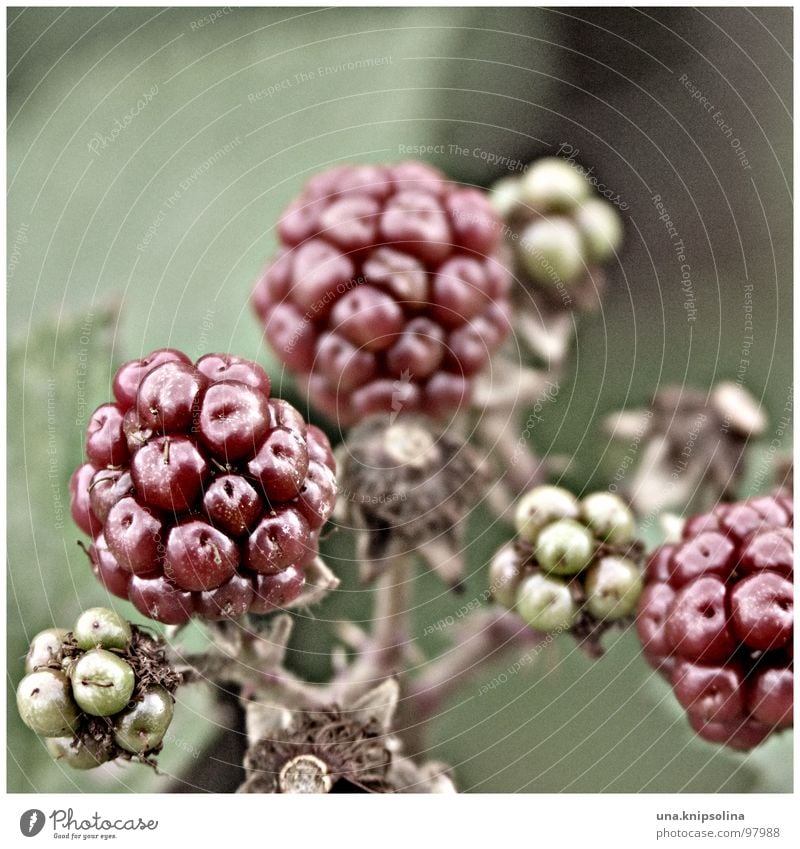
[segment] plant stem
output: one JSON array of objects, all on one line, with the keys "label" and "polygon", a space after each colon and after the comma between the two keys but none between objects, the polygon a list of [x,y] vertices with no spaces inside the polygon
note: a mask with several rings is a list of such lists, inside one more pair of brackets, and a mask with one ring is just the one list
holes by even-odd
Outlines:
[{"label": "plant stem", "polygon": [[357,695],[402,670],[410,645],[410,620],[413,567],[413,554],[401,554],[391,559],[382,576],[378,579],[374,595],[373,633],[360,650],[357,659],[334,679],[331,686],[334,695],[342,702],[349,702]]}]

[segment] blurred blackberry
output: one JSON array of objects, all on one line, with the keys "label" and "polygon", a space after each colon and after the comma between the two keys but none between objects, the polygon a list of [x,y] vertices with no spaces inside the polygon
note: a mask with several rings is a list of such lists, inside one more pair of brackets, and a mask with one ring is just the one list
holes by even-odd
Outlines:
[{"label": "blurred blackberry", "polygon": [[280,359],[301,379],[312,403],[344,427],[371,413],[421,410],[442,416],[470,402],[474,376],[483,369],[509,332],[508,305],[509,273],[500,260],[501,225],[483,192],[448,181],[438,170],[417,161],[390,165],[342,166],[314,176],[284,213],[277,227],[281,246],[256,285],[252,301],[267,338]]},{"label": "blurred blackberry", "polygon": [[548,156],[533,162],[523,175],[504,178],[493,186],[490,197],[495,208],[506,224],[506,242],[512,254],[515,274],[525,285],[519,289],[520,306],[525,307],[531,296],[545,307],[557,311],[595,305],[603,281],[600,267],[613,259],[622,244],[623,228],[620,216],[613,204],[594,192],[588,177],[575,162]]}]

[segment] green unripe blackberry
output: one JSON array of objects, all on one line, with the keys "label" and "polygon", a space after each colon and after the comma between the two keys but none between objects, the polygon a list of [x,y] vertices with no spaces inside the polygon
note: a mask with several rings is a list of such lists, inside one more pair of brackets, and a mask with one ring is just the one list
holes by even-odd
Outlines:
[{"label": "green unripe blackberry", "polygon": [[535,544],[540,531],[547,525],[557,520],[566,518],[577,519],[580,514],[580,507],[576,498],[564,488],[544,485],[533,488],[519,500],[515,512],[515,527],[520,538],[532,545]]},{"label": "green unripe blackberry", "polygon": [[577,608],[569,588],[565,582],[536,572],[524,579],[520,585],[517,595],[516,609],[521,618],[533,629],[544,632],[563,630],[569,630],[575,622]]},{"label": "green unripe blackberry", "polygon": [[581,503],[581,518],[596,537],[608,543],[615,545],[626,545],[634,540],[636,528],[634,514],[620,497],[608,492],[596,492],[586,497]]},{"label": "green unripe blackberry", "polygon": [[37,633],[32,640],[25,661],[25,669],[26,673],[34,672],[38,667],[59,666],[59,659],[63,644],[68,632],[64,629],[58,628],[50,628]]},{"label": "green unripe blackberry", "polygon": [[586,607],[590,614],[599,620],[614,621],[627,617],[634,613],[643,588],[642,575],[636,564],[627,558],[608,556],[602,558],[588,570],[585,583],[586,599]]},{"label": "green unripe blackberry", "polygon": [[76,746],[72,737],[47,738],[46,748],[53,759],[76,770],[87,770],[95,768],[110,760],[110,751],[98,743],[93,744],[84,740],[79,740]]},{"label": "green unripe blackberry", "polygon": [[115,649],[124,650],[129,643],[132,635],[130,624],[115,612],[107,608],[98,607],[85,610],[79,617],[73,630],[73,635],[78,646],[87,651],[94,648]]},{"label": "green unripe blackberry", "polygon": [[622,244],[624,233],[621,219],[614,207],[603,199],[597,197],[586,200],[576,211],[576,220],[583,237],[586,259],[589,264],[601,264],[610,260],[620,248]]},{"label": "green unripe blackberry", "polygon": [[132,667],[118,656],[103,649],[95,649],[84,654],[72,665],[70,674],[74,698],[83,711],[94,716],[110,716],[122,710],[130,701],[135,685],[135,677]]},{"label": "green unripe blackberry", "polygon": [[592,560],[596,550],[596,542],[590,531],[580,523],[572,519],[562,519],[548,525],[539,533],[534,550],[538,564],[547,572],[559,575],[574,575],[586,568]]},{"label": "green unripe blackberry", "polygon": [[490,592],[494,601],[506,608],[512,609],[516,602],[517,592],[521,578],[519,567],[519,557],[513,545],[509,544],[500,549],[491,561],[489,571]]},{"label": "green unripe blackberry", "polygon": [[538,160],[530,166],[520,181],[520,198],[523,203],[535,209],[541,210],[567,212],[573,209],[589,196],[590,184],[574,165],[567,161],[556,157],[549,157]]},{"label": "green unripe blackberry", "polygon": [[79,710],[73,697],[69,680],[62,671],[47,669],[43,669],[29,674],[19,683],[16,696],[18,711],[24,723],[37,734],[44,737],[63,737],[73,734],[79,722]]},{"label": "green unripe blackberry", "polygon": [[584,246],[581,233],[569,219],[558,217],[548,217],[536,220],[523,231],[520,242],[521,258],[530,277],[538,284],[545,287],[569,286],[585,274]]},{"label": "green unripe blackberry", "polygon": [[147,689],[143,699],[127,709],[115,719],[114,740],[121,748],[135,754],[142,754],[159,746],[170,724],[173,714],[173,699],[167,690],[159,686],[152,686]]}]

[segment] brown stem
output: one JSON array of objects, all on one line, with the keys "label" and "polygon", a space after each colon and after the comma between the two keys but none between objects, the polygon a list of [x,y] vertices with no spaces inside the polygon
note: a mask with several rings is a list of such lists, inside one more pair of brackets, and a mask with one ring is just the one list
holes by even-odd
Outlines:
[{"label": "brown stem", "polygon": [[331,684],[331,691],[336,700],[345,703],[384,679],[401,672],[411,644],[409,627],[413,566],[413,555],[403,554],[393,558],[376,584],[372,634],[359,651],[357,659],[337,676]]}]

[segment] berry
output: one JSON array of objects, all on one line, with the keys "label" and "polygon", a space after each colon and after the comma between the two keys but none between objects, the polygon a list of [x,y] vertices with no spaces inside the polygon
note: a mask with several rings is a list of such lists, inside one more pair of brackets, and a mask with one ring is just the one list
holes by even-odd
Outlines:
[{"label": "berry", "polygon": [[264,500],[253,485],[245,477],[238,475],[223,475],[216,478],[207,489],[203,498],[203,506],[208,517],[213,524],[234,537],[240,537],[252,530],[264,509]]},{"label": "berry", "polygon": [[[501,225],[483,192],[448,182],[441,173],[418,162],[369,167],[371,177],[362,180],[363,168],[346,166],[326,172],[309,181],[300,197],[285,211],[277,228],[282,246],[257,283],[251,302],[278,357],[302,378],[312,402],[346,426],[369,413],[424,409],[437,415],[450,413],[470,400],[474,374],[486,365],[510,330],[508,324],[495,322],[489,317],[506,306],[511,275],[500,261]],[[448,378],[459,378],[457,387]]]},{"label": "berry", "polygon": [[28,674],[19,684],[16,695],[18,712],[24,723],[39,736],[48,737],[62,737],[72,735],[77,727],[80,714],[72,694],[69,680],[63,672],[49,669],[43,669]]},{"label": "berry", "polygon": [[71,503],[71,514],[74,521],[85,534],[92,536],[100,532],[102,527],[101,523],[92,511],[90,500],[90,487],[97,470],[93,465],[87,463],[78,467],[73,473],[70,479],[69,488]]},{"label": "berry", "polygon": [[[635,521],[630,509],[617,497],[609,493],[592,493],[580,502],[567,490],[553,486],[538,486],[523,495],[515,509],[516,542],[507,545],[496,554],[489,568],[492,595],[498,603],[518,612],[532,628],[544,631],[570,631],[589,655],[595,658],[602,653],[601,635],[610,627],[632,617],[643,588],[641,564],[643,545],[634,539]],[[649,622],[654,638],[662,624],[651,617]]]},{"label": "berry", "polygon": [[158,567],[162,554],[162,523],[148,508],[143,506],[133,497],[127,497],[120,500],[110,511],[103,529],[106,543],[109,551],[116,559],[120,566],[135,574],[151,572]]},{"label": "berry", "polygon": [[547,632],[568,630],[574,625],[577,609],[567,584],[563,581],[540,574],[532,574],[520,583],[517,593],[516,610],[530,627],[540,631]]},{"label": "berry", "polygon": [[199,429],[201,440],[211,452],[225,462],[234,461],[255,454],[270,425],[271,418],[266,394],[243,383],[234,381],[225,381],[212,385],[206,392],[200,412]]},{"label": "berry", "polygon": [[194,600],[191,592],[177,586],[162,574],[151,576],[133,576],[129,585],[129,600],[140,613],[162,623],[172,625],[181,625],[189,621],[194,612]]},{"label": "berry", "polygon": [[164,433],[181,432],[190,428],[207,384],[207,378],[191,365],[187,363],[172,361],[158,366],[147,373],[142,379],[137,393],[135,408],[139,421],[145,426]]},{"label": "berry", "polygon": [[252,579],[253,587],[253,600],[251,606],[251,610],[256,613],[268,613],[284,607],[299,597],[305,582],[303,571],[299,567],[291,566],[275,574],[258,574]]},{"label": "berry", "polygon": [[95,539],[89,550],[89,555],[92,571],[100,582],[111,594],[123,599],[128,599],[128,591],[131,578],[131,572],[121,566],[113,555],[109,552],[102,534]]},{"label": "berry", "polygon": [[141,699],[122,713],[114,721],[114,742],[123,749],[134,754],[142,754],[157,748],[161,743],[171,722],[173,714],[173,698],[167,690],[160,686],[149,686]]},{"label": "berry", "polygon": [[535,547],[535,553],[538,563],[545,571],[560,575],[574,575],[587,567],[592,560],[596,549],[596,542],[589,530],[578,522],[571,519],[561,519],[546,526],[538,535]]},{"label": "berry", "polygon": [[578,519],[580,512],[579,503],[575,497],[564,488],[549,486],[539,486],[529,491],[518,502],[515,513],[515,525],[517,533],[521,538],[532,545],[536,543],[540,531],[547,525],[559,519]]},{"label": "berry", "polygon": [[100,468],[106,466],[119,466],[127,460],[129,455],[126,439],[122,429],[123,415],[120,407],[115,404],[104,404],[93,413],[87,426],[85,451],[88,459],[94,466]]},{"label": "berry", "polygon": [[535,208],[557,211],[567,212],[589,196],[589,183],[571,162],[553,157],[547,157],[539,160],[529,168],[519,182],[519,200]]},{"label": "berry", "polygon": [[270,511],[261,521],[249,538],[246,557],[248,567],[256,572],[267,574],[276,574],[295,564],[303,562],[307,556],[310,531],[307,523],[298,511],[290,507],[285,507],[278,510]]},{"label": "berry", "polygon": [[515,606],[520,579],[517,553],[512,545],[506,545],[497,552],[491,561],[489,570],[490,590],[493,600],[504,607],[511,609]]},{"label": "berry", "polygon": [[709,513],[694,516],[685,523],[681,542],[660,548],[651,556],[646,576],[648,584],[640,600],[637,627],[647,661],[668,676],[679,701],[686,710],[692,728],[704,739],[744,751],[762,742],[774,730],[792,726],[793,688],[793,584],[792,503],[783,496],[752,499],[734,504],[722,504]]},{"label": "berry", "polygon": [[113,506],[123,498],[133,493],[133,481],[129,472],[118,469],[103,468],[97,471],[92,478],[89,488],[89,501],[93,515],[104,525],[107,520],[108,514]]},{"label": "berry", "polygon": [[191,520],[176,526],[170,532],[167,543],[164,571],[167,577],[183,588],[198,591],[213,589],[220,586],[234,575],[239,561],[239,552],[235,542],[219,530],[210,526],[203,520]]},{"label": "berry", "polygon": [[626,558],[608,556],[602,558],[590,568],[586,575],[585,588],[587,597],[586,606],[589,613],[598,620],[613,621],[629,616],[635,611],[642,588],[642,580],[640,571],[635,563]]},{"label": "berry", "polygon": [[[81,529],[94,538],[88,552],[92,570],[110,594],[129,600],[140,613],[165,624],[182,625],[195,615],[207,619],[233,618],[290,604],[303,588],[303,569],[318,555],[319,533],[332,514],[336,498],[335,463],[329,441],[321,429],[307,425],[301,414],[286,401],[270,397],[271,379],[258,364],[229,354],[206,354],[194,364],[182,353],[164,348],[143,359],[122,365],[113,381],[116,402],[99,407],[87,428],[87,461],[76,470],[71,481],[72,513]],[[259,575],[274,576],[274,588],[268,604],[255,597]],[[80,646],[121,649],[98,640],[88,631],[80,637]]]},{"label": "berry", "polygon": [[87,651],[96,648],[124,650],[130,642],[132,633],[130,624],[116,613],[108,608],[95,607],[84,611],[77,620],[73,629],[73,636],[78,647]]},{"label": "berry", "polygon": [[730,591],[730,602],[733,631],[742,643],[755,650],[766,651],[782,648],[788,644],[793,635],[793,585],[789,580],[775,573],[764,571],[751,575],[739,581]]},{"label": "berry", "polygon": [[626,545],[634,539],[635,533],[635,518],[629,507],[616,495],[606,492],[598,492],[590,495],[581,502],[581,518],[596,537],[606,542],[617,545]]},{"label": "berry", "polygon": [[107,762],[111,756],[110,751],[97,742],[81,740],[76,744],[73,737],[61,737],[59,738],[47,738],[46,743],[47,751],[54,760],[77,770],[87,770],[95,768]]},{"label": "berry", "polygon": [[547,218],[532,223],[523,231],[520,244],[522,260],[526,271],[540,286],[568,286],[574,284],[585,271],[581,235],[577,228],[567,219]]},{"label": "berry", "polygon": [[275,427],[268,431],[256,454],[248,463],[247,468],[249,475],[259,483],[267,499],[271,501],[285,501],[293,499],[299,494],[308,471],[308,456],[306,442],[298,432],[284,427]]},{"label": "berry", "polygon": [[77,704],[85,713],[95,716],[110,716],[117,713],[124,708],[132,696],[135,684],[135,677],[132,667],[123,659],[104,649],[94,649],[82,655],[71,667],[70,674],[73,696]]},{"label": "berry", "polygon": [[198,615],[209,620],[236,619],[242,616],[252,609],[255,612],[260,612],[253,609],[253,586],[252,579],[236,573],[218,587],[198,593],[195,598],[195,610]]},{"label": "berry", "polygon": [[610,203],[598,196],[591,196],[591,183],[576,163],[548,156],[533,163],[520,178],[503,178],[491,189],[491,202],[506,224],[507,244],[513,258],[516,275],[527,285],[520,290],[527,298],[519,304],[522,309],[530,308],[526,302],[532,291],[544,298],[552,309],[563,310],[577,299],[565,296],[565,292],[578,294],[577,302],[596,303],[596,290],[601,281],[595,273],[597,267],[611,260],[622,245],[623,231],[620,216]]},{"label": "berry", "polygon": [[208,463],[192,440],[182,436],[163,436],[155,439],[143,446],[134,454],[131,465],[132,480],[139,497],[148,507],[176,514],[186,512],[198,499],[202,492],[204,481],[208,475]]},{"label": "berry", "polygon": [[144,377],[151,371],[160,365],[169,362],[182,362],[189,365],[190,361],[183,353],[173,349],[165,348],[156,350],[146,357],[126,363],[117,371],[113,381],[113,393],[118,403],[127,410],[135,404],[139,387]]},{"label": "berry", "polygon": [[59,628],[51,628],[42,631],[35,635],[31,642],[25,660],[25,673],[31,673],[42,667],[59,667],[62,646],[68,632]]}]

